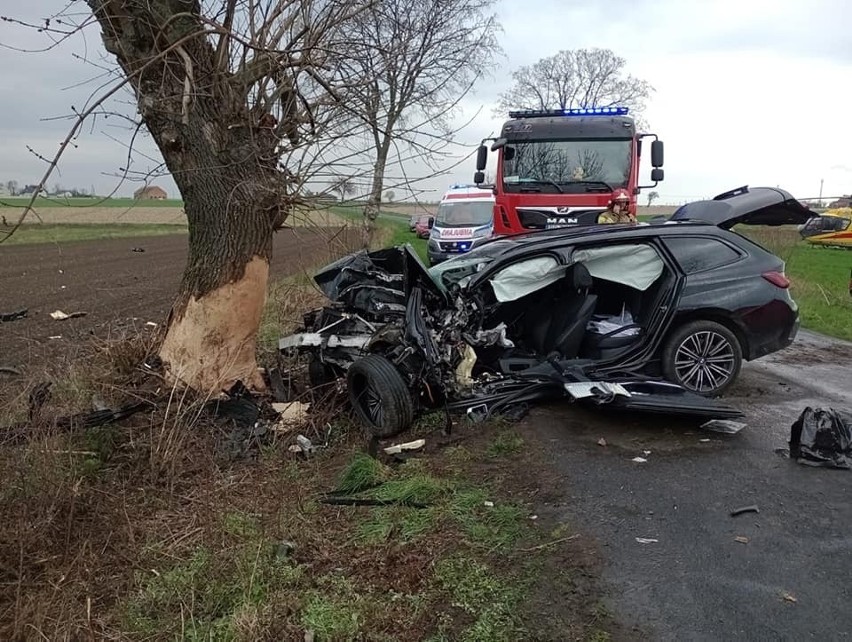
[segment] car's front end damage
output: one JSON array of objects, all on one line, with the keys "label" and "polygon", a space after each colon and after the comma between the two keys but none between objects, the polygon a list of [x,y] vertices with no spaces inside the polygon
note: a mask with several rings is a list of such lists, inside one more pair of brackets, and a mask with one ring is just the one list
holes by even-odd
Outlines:
[{"label": "car's front end damage", "polygon": [[689,399],[679,399],[681,413],[717,418],[741,416],[739,412],[688,393],[678,386],[636,378],[595,380],[595,362],[582,359],[563,359],[557,354],[523,354],[520,358],[504,323],[494,323],[478,296],[464,288],[481,266],[473,256],[458,264],[467,276],[448,283],[437,278],[435,270],[446,270],[451,262],[428,271],[408,245],[369,253],[364,251],[344,257],[320,271],[314,279],[331,304],[305,315],[302,331],[279,340],[281,353],[309,355],[308,369],[312,385],[321,385],[345,378],[350,400],[357,416],[376,436],[389,436],[407,428],[417,414],[435,408],[479,419],[514,412],[535,399],[567,397],[573,400],[653,412],[668,412],[675,395]]}]

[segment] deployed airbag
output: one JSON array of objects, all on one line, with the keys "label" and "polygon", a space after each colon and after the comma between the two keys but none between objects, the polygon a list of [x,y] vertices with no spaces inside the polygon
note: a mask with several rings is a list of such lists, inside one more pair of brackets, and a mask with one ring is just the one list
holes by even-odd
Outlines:
[{"label": "deployed airbag", "polygon": [[543,256],[516,263],[500,271],[495,277],[490,280],[497,302],[513,301],[545,287],[555,282],[564,276],[566,271],[566,266],[561,264],[554,258],[550,256]]},{"label": "deployed airbag", "polygon": [[664,267],[663,261],[654,249],[646,245],[640,244],[633,245],[623,245],[576,250],[572,256],[573,262],[584,264],[592,277],[622,284],[643,291],[647,290],[662,274]]}]

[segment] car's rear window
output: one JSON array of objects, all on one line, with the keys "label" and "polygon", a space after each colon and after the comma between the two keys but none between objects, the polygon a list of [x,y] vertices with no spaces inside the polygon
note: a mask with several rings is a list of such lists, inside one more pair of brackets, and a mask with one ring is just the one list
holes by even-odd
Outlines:
[{"label": "car's rear window", "polygon": [[716,239],[704,237],[677,237],[665,239],[665,243],[673,254],[685,273],[690,274],[717,268],[734,262],[740,259],[742,255],[732,247]]}]

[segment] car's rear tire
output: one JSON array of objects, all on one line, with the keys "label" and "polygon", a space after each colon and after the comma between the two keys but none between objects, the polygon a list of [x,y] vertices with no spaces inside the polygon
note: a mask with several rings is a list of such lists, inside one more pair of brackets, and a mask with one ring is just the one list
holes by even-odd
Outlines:
[{"label": "car's rear tire", "polygon": [[393,436],[409,427],[414,419],[414,405],[412,397],[402,376],[390,361],[378,354],[370,354],[352,363],[347,372],[347,380],[350,402],[357,418],[369,431],[372,435],[381,438]]},{"label": "car's rear tire", "polygon": [[666,341],[662,354],[662,368],[666,379],[698,394],[709,397],[719,396],[724,393],[736,379],[742,366],[742,348],[735,334],[722,324],[707,320],[696,320],[685,324],[675,330]]}]

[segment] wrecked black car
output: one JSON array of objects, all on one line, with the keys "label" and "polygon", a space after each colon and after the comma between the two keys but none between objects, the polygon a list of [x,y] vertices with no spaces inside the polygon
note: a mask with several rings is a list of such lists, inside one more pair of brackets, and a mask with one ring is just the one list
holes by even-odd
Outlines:
[{"label": "wrecked black car", "polygon": [[280,351],[310,354],[309,378],[315,386],[344,378],[355,414],[378,437],[390,436],[408,427],[418,412],[438,408],[484,418],[537,399],[567,397],[571,400],[627,410],[719,418],[739,417],[741,413],[710,398],[721,394],[736,379],[742,363],[784,348],[792,342],[800,325],[781,259],[730,229],[737,224],[782,225],[804,221],[812,214],[785,191],[771,188],[741,188],[709,200],[684,205],[665,223],[631,226],[613,225],[545,231],[490,241],[472,251],[428,270],[409,246],[351,254],[324,268],[314,279],[332,304],[306,315],[303,331],[279,340]]}]

